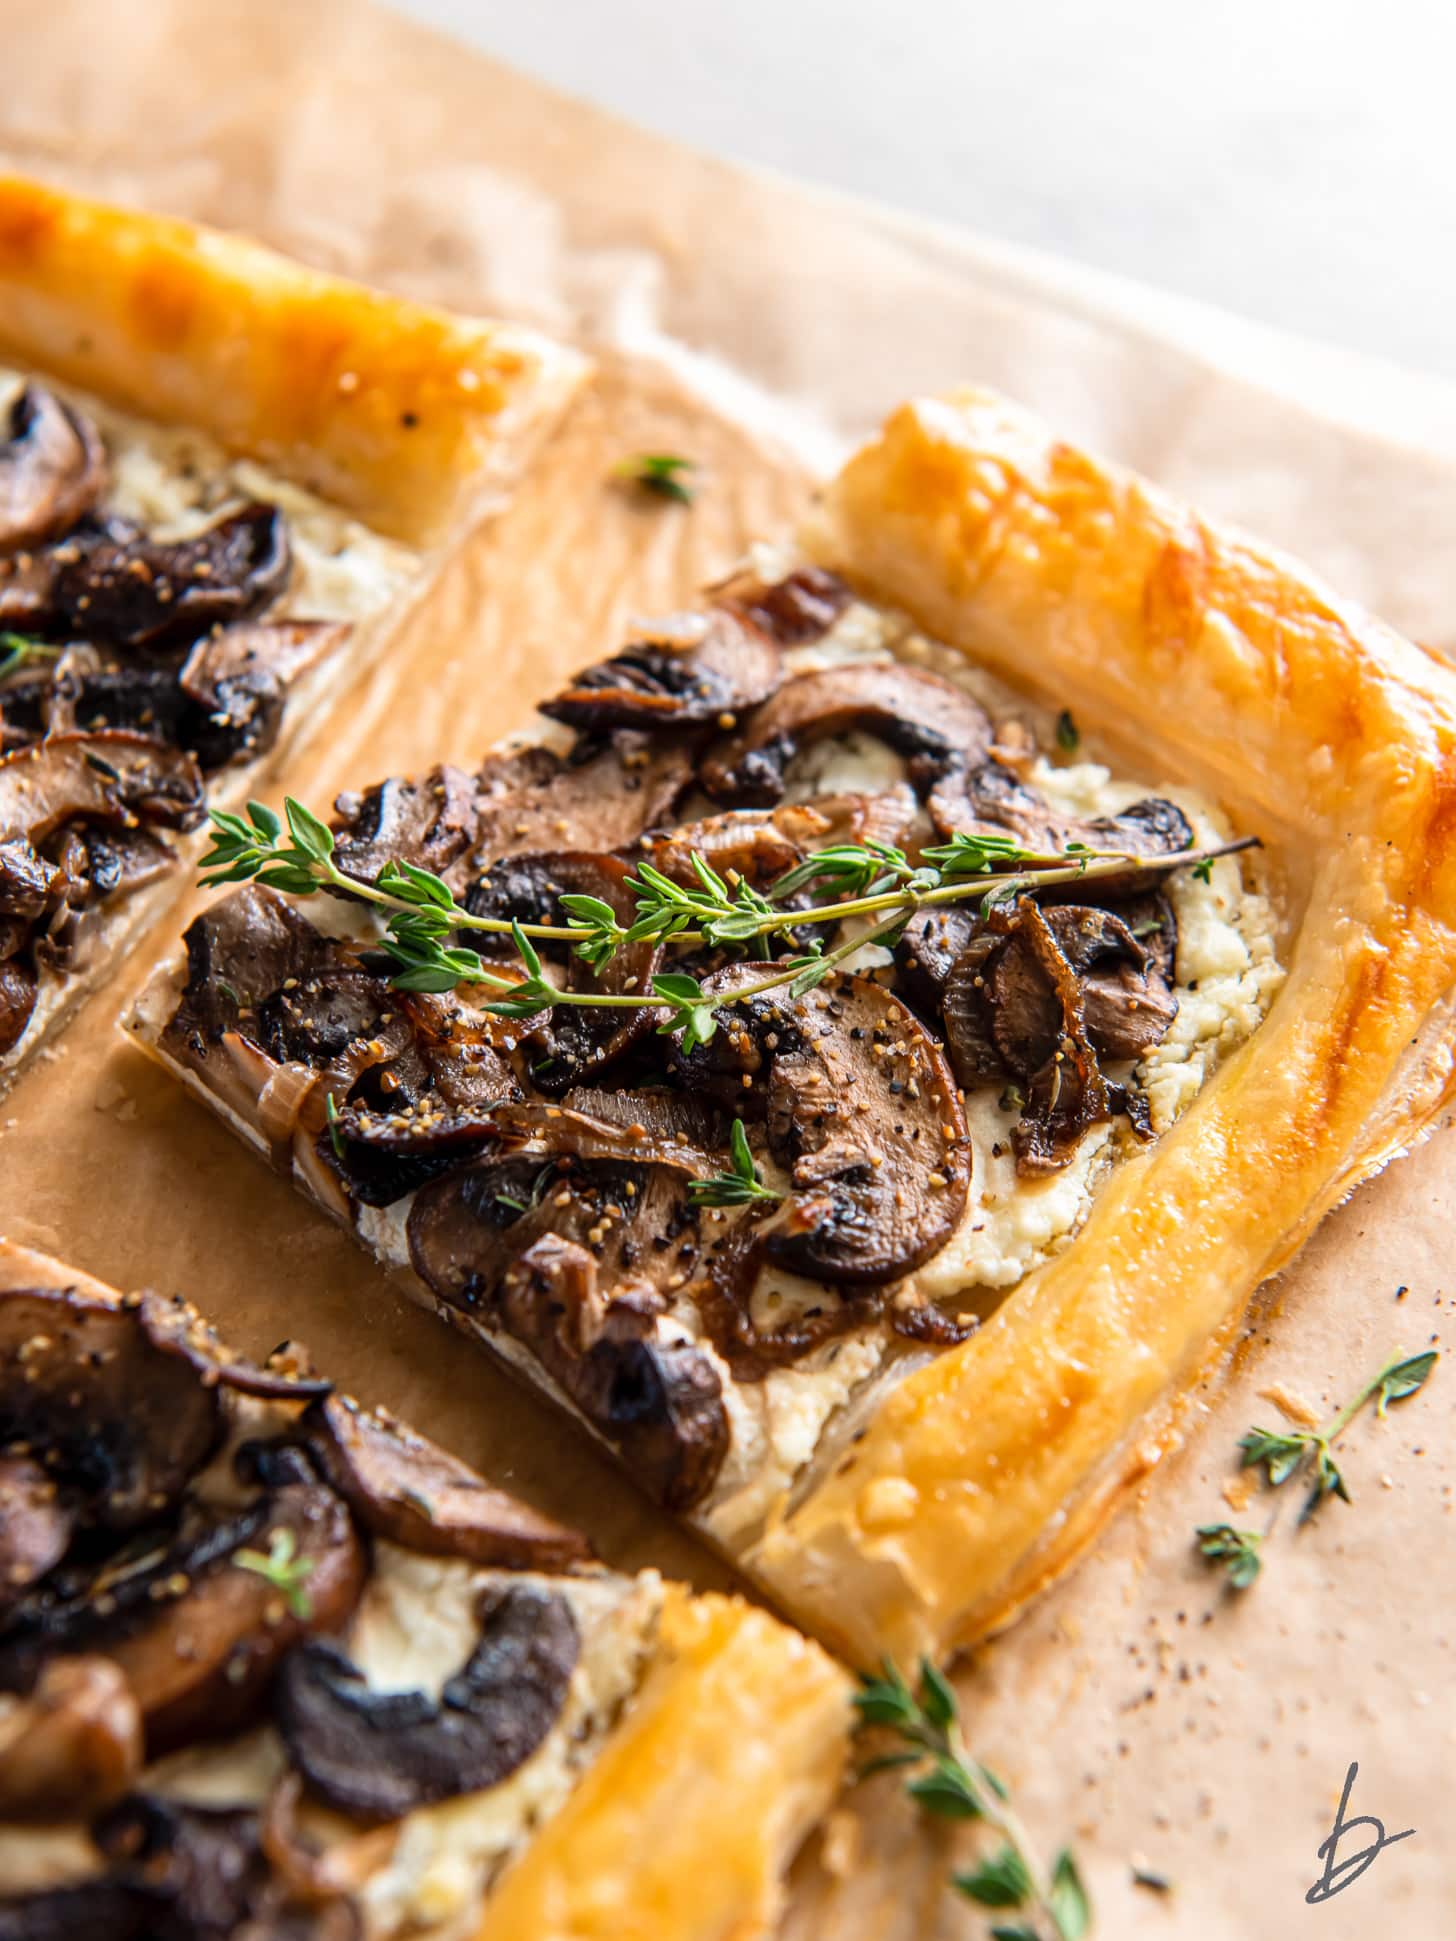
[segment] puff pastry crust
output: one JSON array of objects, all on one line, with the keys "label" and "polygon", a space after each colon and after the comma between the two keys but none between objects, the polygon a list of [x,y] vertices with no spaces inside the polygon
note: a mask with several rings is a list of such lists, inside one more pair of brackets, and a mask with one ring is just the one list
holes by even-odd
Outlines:
[{"label": "puff pastry crust", "polygon": [[[532,1834],[489,1893],[473,1928],[449,1921],[451,1935],[471,1932],[482,1941],[752,1941],[771,1935],[782,1912],[788,1864],[834,1798],[842,1777],[851,1718],[849,1677],[820,1648],[740,1599],[669,1586],[645,1678],[601,1749],[560,1809]],[[106,1303],[120,1298],[106,1283],[0,1235],[0,1289],[63,1288]]]},{"label": "puff pastry crust", "polygon": [[1184,510],[1144,482],[1056,441],[1038,421],[991,395],[969,391],[903,407],[831,485],[810,544],[821,560],[984,665],[1138,747],[1144,764],[1208,787],[1242,827],[1261,833],[1289,915],[1288,978],[1266,1020],[1155,1147],[1116,1170],[1073,1246],[1017,1287],[985,1327],[893,1389],[846,1460],[759,1542],[744,1563],[797,1615],[856,1655],[942,1653],[1001,1625],[1087,1543],[1120,1495],[1147,1473],[1177,1434],[1179,1397],[1228,1342],[1256,1286],[1288,1259],[1326,1211],[1420,1134],[1453,1093],[1452,985],[1456,977],[1456,682],[1444,665],[1330,593],[1300,566]]},{"label": "puff pastry crust", "polygon": [[438,539],[454,520],[511,476],[589,369],[583,357],[526,329],[424,307],[307,267],[247,240],[173,219],[90,201],[18,176],[0,176],[0,354],[31,364],[142,416],[207,432],[231,452],[258,459],[392,535],[417,543]]}]

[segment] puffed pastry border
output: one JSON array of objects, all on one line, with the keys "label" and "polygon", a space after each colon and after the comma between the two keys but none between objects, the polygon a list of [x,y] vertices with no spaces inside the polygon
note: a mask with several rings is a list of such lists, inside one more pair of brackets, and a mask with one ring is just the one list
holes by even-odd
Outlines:
[{"label": "puffed pastry border", "polygon": [[100,203],[20,176],[0,174],[0,355],[35,367],[140,416],[205,432],[233,454],[254,458],[385,533],[417,546],[436,542],[486,507],[490,495],[512,479],[591,369],[585,357],[528,329],[422,305],[306,266],[243,237],[153,213]]},{"label": "puffed pastry border", "polygon": [[[470,1931],[476,1941],[768,1941],[782,1916],[789,1864],[836,1797],[844,1772],[851,1720],[851,1679],[819,1647],[741,1599],[668,1585],[655,1656],[627,1710],[568,1798],[494,1882]],[[74,1287],[92,1299],[117,1300],[117,1291],[94,1277],[0,1235],[0,1287]]]},{"label": "puffed pastry border", "polygon": [[1239,829],[1261,835],[1281,914],[1287,979],[1264,1022],[1157,1144],[1113,1173],[1073,1245],[1018,1286],[972,1339],[921,1367],[885,1396],[852,1451],[741,1560],[800,1621],[857,1657],[941,1655],[998,1627],[1086,1546],[1117,1501],[1176,1443],[1193,1384],[1228,1347],[1256,1287],[1290,1258],[1326,1211],[1418,1138],[1456,1091],[1456,679],[1444,664],[1329,592],[1302,566],[1186,510],[1140,479],[1059,442],[1034,418],[991,394],[968,390],[902,407],[832,483],[807,541],[816,558],[998,674],[1073,714],[1150,777],[1191,781],[1218,797]]},{"label": "puffed pastry border", "polygon": [[[76,386],[103,403],[156,422],[206,433],[234,457],[250,458],[413,549],[421,569],[395,600],[356,623],[346,641],[293,685],[278,740],[258,761],[219,771],[207,790],[212,806],[233,807],[286,765],[305,732],[316,733],[332,706],[418,625],[452,623],[441,572],[475,522],[498,508],[589,374],[588,359],[527,329],[423,306],[307,267],[244,238],[149,212],[108,205],[18,175],[0,174],[0,361]],[[68,977],[53,1010],[0,1061],[0,1092],[63,1026],[188,881],[185,866],[106,916],[94,936],[91,968]],[[185,858],[201,841],[176,845]]]}]

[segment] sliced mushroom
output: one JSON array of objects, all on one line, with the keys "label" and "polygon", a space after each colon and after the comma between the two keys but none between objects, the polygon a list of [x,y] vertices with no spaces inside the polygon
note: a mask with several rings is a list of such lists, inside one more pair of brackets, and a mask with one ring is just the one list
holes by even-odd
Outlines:
[{"label": "sliced mushroom", "polygon": [[771,805],[783,796],[788,765],[803,747],[857,730],[879,738],[909,761],[911,779],[921,790],[931,787],[949,768],[982,762],[992,742],[992,724],[984,709],[962,689],[934,675],[896,663],[857,663],[804,674],[785,682],[736,735],[717,745],[701,765],[701,783],[715,798],[759,805]]},{"label": "sliced mushroom", "polygon": [[446,1682],[437,1701],[420,1691],[372,1692],[359,1670],[337,1646],[314,1642],[291,1654],[280,1675],[274,1710],[292,1762],[324,1802],[368,1824],[396,1820],[424,1806],[496,1786],[518,1769],[543,1742],[562,1713],[579,1653],[579,1634],[569,1603],[559,1594],[526,1584],[486,1592],[480,1605],[481,1639],[460,1670]]},{"label": "sliced mushroom", "polygon": [[157,1923],[158,1905],[128,1882],[107,1875],[0,1899],[0,1941],[99,1941],[174,1941]]},{"label": "sliced mushroom", "polygon": [[26,384],[10,405],[5,439],[0,444],[0,553],[40,543],[68,530],[95,505],[106,485],[106,455],[97,431],[84,416],[38,385]]},{"label": "sliced mushroom", "polygon": [[585,1538],[483,1481],[472,1469],[382,1411],[368,1411],[350,1398],[335,1395],[310,1407],[303,1428],[327,1479],[371,1532],[426,1554],[463,1557],[474,1563],[514,1569],[557,1571],[591,1558]]},{"label": "sliced mushroom", "polygon": [[[933,788],[926,807],[942,836],[984,829],[1010,834],[1026,849],[1041,855],[1061,856],[1074,842],[1095,848],[1124,850],[1140,856],[1172,855],[1193,843],[1192,828],[1178,806],[1162,798],[1147,798],[1113,817],[1079,818],[1053,809],[1039,793],[995,760],[953,766]],[[1099,900],[1146,888],[1156,880],[1145,870],[1127,876],[1107,875],[1086,886]]]},{"label": "sliced mushroom", "polygon": [[772,584],[733,589],[726,604],[783,646],[803,645],[821,638],[830,629],[852,600],[851,590],[837,576],[818,568],[805,566]]},{"label": "sliced mushroom", "polygon": [[48,1473],[74,1487],[87,1500],[87,1520],[112,1529],[129,1529],[157,1516],[177,1500],[188,1479],[208,1458],[222,1430],[217,1388],[200,1382],[190,1359],[173,1343],[153,1336],[141,1322],[142,1300],[119,1306],[70,1289],[44,1288],[0,1291],[0,1447],[24,1443],[40,1450]]},{"label": "sliced mushroom", "polygon": [[869,979],[846,976],[794,1000],[777,991],[735,1003],[731,993],[743,983],[759,980],[772,966],[743,964],[708,981],[704,989],[721,998],[715,1039],[678,1060],[683,1083],[710,1091],[743,1117],[765,1121],[770,1151],[790,1172],[792,1191],[779,1217],[762,1232],[763,1253],[792,1272],[850,1285],[878,1285],[911,1272],[946,1241],[961,1216],[968,1193],[970,1148],[955,1085],[936,1044],[906,1005]]},{"label": "sliced mushroom", "polygon": [[58,876],[56,868],[38,854],[30,842],[21,837],[0,842],[0,915],[31,919],[41,916],[53,896]]},{"label": "sliced mushroom", "polygon": [[364,792],[339,795],[336,801],[334,864],[345,874],[372,884],[389,861],[406,861],[440,874],[465,853],[474,838],[479,818],[476,779],[457,767],[443,764],[417,780],[392,778]]},{"label": "sliced mushroom", "polygon": [[0,1454],[0,1611],[41,1578],[66,1554],[75,1522],[74,1509],[61,1495],[56,1480],[31,1456]]},{"label": "sliced mushroom", "polygon": [[[589,895],[610,906],[621,924],[630,925],[636,914],[636,899],[628,886],[629,866],[615,856],[582,851],[558,851],[518,855],[496,861],[471,887],[464,901],[473,915],[527,923],[561,923],[569,920],[559,903],[563,894]],[[607,1072],[653,1028],[651,1008],[559,1006],[518,1027],[534,1088],[553,1097]],[[548,944],[545,955],[558,955],[563,966],[560,981],[564,989],[621,996],[648,989],[662,955],[660,946],[646,941],[622,946],[600,971]]]},{"label": "sliced mushroom", "polygon": [[178,694],[191,705],[176,732],[207,771],[237,760],[254,758],[274,746],[281,725],[287,692],[302,673],[336,648],[350,631],[349,623],[289,620],[233,625],[205,636],[192,649],[177,678]]},{"label": "sliced mushroom", "polygon": [[714,722],[726,730],[741,712],[765,700],[780,685],[781,665],[778,644],[749,620],[720,608],[700,616],[693,632],[650,637],[582,671],[559,695],[541,705],[542,713],[576,728],[596,733],[617,728],[653,730]]},{"label": "sliced mushroom", "polygon": [[105,1656],[58,1658],[43,1668],[32,1690],[0,1713],[0,1818],[73,1818],[93,1812],[123,1794],[141,1769],[143,1754],[142,1716],[122,1670]]},{"label": "sliced mushroom", "polygon": [[33,1013],[38,994],[38,986],[35,971],[12,957],[0,962],[0,1058],[12,1050],[23,1036]]},{"label": "sliced mushroom", "polygon": [[693,778],[692,745],[683,737],[619,731],[600,742],[583,737],[568,758],[540,746],[489,755],[478,776],[478,818],[469,866],[476,876],[500,859],[536,851],[558,851],[567,844],[600,854],[627,849],[645,829],[664,822]]},{"label": "sliced mushroom", "polygon": [[[1177,1002],[1124,922],[1110,912],[1083,906],[1055,906],[1042,911],[1043,919],[1078,979],[1086,1034],[1098,1056],[1112,1060],[1138,1059],[1163,1039],[1178,1011]],[[1048,1059],[1064,1028],[1061,1003],[1034,944],[1025,934],[1010,937],[998,956],[988,985],[993,1037],[1009,1068],[1028,1078]]]},{"label": "sliced mushroom", "polygon": [[0,843],[24,838],[36,844],[66,821],[85,819],[132,828],[138,820],[161,827],[186,830],[201,821],[205,805],[200,774],[192,757],[146,737],[121,732],[59,735],[0,759]]},{"label": "sliced mushroom", "polygon": [[708,1492],[728,1449],[729,1431],[719,1378],[709,1358],[691,1342],[672,1340],[658,1329],[669,1278],[686,1279],[698,1259],[697,1221],[686,1195],[692,1162],[644,1164],[560,1155],[543,1166],[540,1154],[484,1161],[422,1189],[411,1210],[407,1229],[412,1261],[422,1278],[445,1302],[525,1343],[603,1439],[619,1449],[639,1484],[672,1509],[686,1509]]},{"label": "sliced mushroom", "polygon": [[[251,1809],[195,1805],[164,1796],[137,1794],[120,1801],[92,1826],[93,1840],[113,1865],[108,1880],[142,1907],[145,1941],[362,1941],[364,1925],[355,1903],[321,1883],[308,1900],[294,1894],[291,1882],[272,1865],[259,1814]],[[88,1931],[85,1941],[101,1936],[116,1941],[109,1927]],[[70,1930],[63,1930],[54,1941],[71,1941]],[[122,1929],[122,1941],[138,1930]]]},{"label": "sliced mushroom", "polygon": [[43,551],[0,557],[0,625],[53,639],[81,639],[134,651],[164,652],[196,641],[213,629],[253,618],[285,590],[292,567],[285,521],[276,507],[256,501],[226,515],[192,538],[165,542],[116,522],[68,537]]}]

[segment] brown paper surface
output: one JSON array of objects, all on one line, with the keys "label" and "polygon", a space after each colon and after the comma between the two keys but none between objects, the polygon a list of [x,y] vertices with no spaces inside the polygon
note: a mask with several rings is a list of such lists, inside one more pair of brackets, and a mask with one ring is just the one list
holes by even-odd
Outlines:
[{"label": "brown paper surface", "polygon": [[[1205,317],[1195,346],[1042,264],[693,156],[348,0],[134,0],[125,9],[78,0],[0,0],[0,159],[88,189],[234,225],[311,259],[415,294],[543,323],[596,349],[603,372],[516,503],[450,570],[464,651],[418,629],[397,699],[398,665],[377,675],[300,754],[286,785],[306,799],[441,758],[469,759],[525,713],[531,697],[613,638],[628,612],[667,609],[729,563],[747,538],[789,524],[835,449],[905,393],[968,378],[995,383],[1204,505],[1303,552],[1342,586],[1429,643],[1456,648],[1449,528],[1456,458],[1362,430],[1359,408],[1324,413],[1240,375]],[[1237,1600],[1193,1556],[1193,1525],[1223,1517],[1237,1434],[1278,1414],[1259,1392],[1279,1380],[1327,1412],[1392,1351],[1439,1341],[1455,1289],[1456,1141],[1447,1129],[1356,1197],[1265,1296],[1231,1376],[1205,1397],[1188,1449],[1165,1460],[1089,1561],[959,1676],[972,1734],[1046,1847],[1075,1842],[1107,1936],[1346,1940],[1381,1924],[1419,1941],[1456,1932],[1442,1797],[1456,1770],[1449,1611],[1456,1602],[1450,1371],[1383,1423],[1362,1418],[1346,1438],[1353,1506],[1333,1503],[1298,1533],[1285,1505],[1260,1584]],[[660,1520],[586,1445],[394,1292],[371,1262],[114,1034],[120,1004],[180,926],[181,911],[0,1106],[0,1228],[123,1284],[187,1289],[251,1351],[293,1334],[368,1400],[386,1402],[549,1509],[587,1523],[607,1557],[724,1584],[727,1571]],[[882,1941],[984,1934],[987,1919],[940,1889],[959,1842],[925,1834],[886,1778],[855,1794],[800,1869],[788,1934]],[[1350,1762],[1360,1762],[1350,1810],[1414,1832],[1326,1905],[1306,1903]],[[604,479],[615,458],[642,449],[688,452],[705,467],[706,487],[692,511],[637,504]],[[1132,1884],[1133,1861],[1175,1883],[1167,1894]]]}]

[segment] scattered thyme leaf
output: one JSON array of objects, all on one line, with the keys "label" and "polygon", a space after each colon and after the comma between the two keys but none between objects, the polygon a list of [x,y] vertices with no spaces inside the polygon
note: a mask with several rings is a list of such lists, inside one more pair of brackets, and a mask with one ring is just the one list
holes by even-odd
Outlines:
[{"label": "scattered thyme leaf", "polygon": [[345,1158],[345,1149],[343,1137],[339,1127],[339,1113],[333,1094],[330,1092],[325,1094],[325,1111],[331,1147],[336,1158],[342,1162]]},{"label": "scattered thyme leaf", "polygon": [[1257,1578],[1262,1566],[1260,1551],[1262,1536],[1258,1532],[1238,1530],[1228,1523],[1201,1525],[1196,1533],[1201,1554],[1208,1560],[1224,1563],[1231,1588],[1241,1591],[1248,1588]]},{"label": "scattered thyme leaf", "polygon": [[305,1622],[312,1614],[312,1600],[303,1586],[314,1568],[314,1560],[296,1555],[296,1539],[293,1530],[283,1527],[272,1530],[269,1552],[265,1554],[245,1547],[234,1553],[234,1563],[261,1576],[280,1592],[293,1616]]},{"label": "scattered thyme leaf", "polygon": [[1059,713],[1056,721],[1055,734],[1058,747],[1065,752],[1070,753],[1074,752],[1080,747],[1081,735],[1070,709],[1063,708]]},{"label": "scattered thyme leaf", "polygon": [[692,1180],[688,1189],[690,1204],[700,1207],[741,1205],[758,1201],[776,1203],[782,1196],[764,1184],[752,1155],[743,1121],[735,1118],[730,1135],[730,1171]]},{"label": "scattered thyme leaf", "polygon": [[688,483],[683,475],[698,471],[696,461],[678,454],[638,454],[622,460],[614,469],[614,476],[628,481],[644,491],[687,506],[693,503],[696,487]]}]

